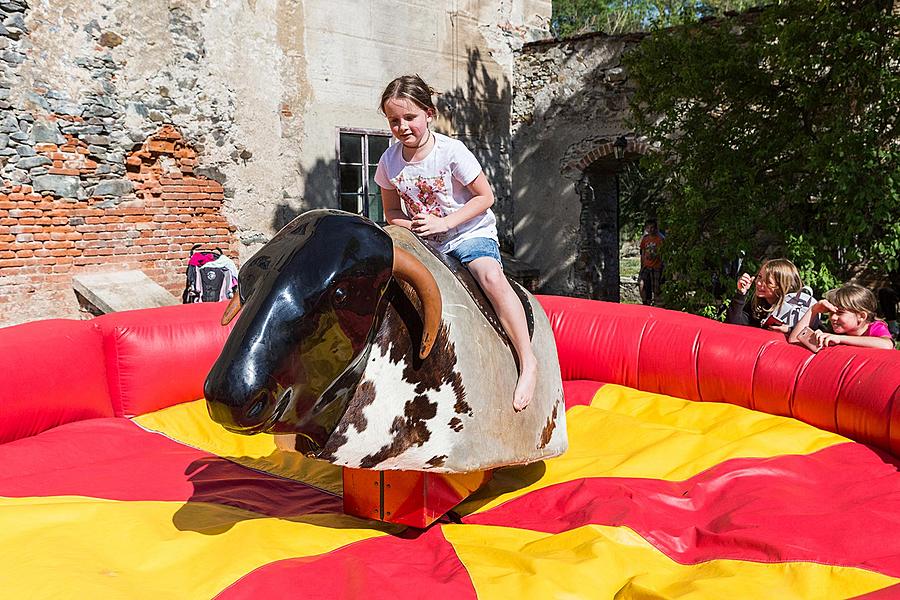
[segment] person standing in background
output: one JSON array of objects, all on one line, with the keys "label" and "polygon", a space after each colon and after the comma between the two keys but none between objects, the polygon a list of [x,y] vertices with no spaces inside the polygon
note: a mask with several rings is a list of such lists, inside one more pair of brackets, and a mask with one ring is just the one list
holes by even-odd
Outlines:
[{"label": "person standing in background", "polygon": [[644,233],[639,243],[641,265],[639,273],[639,291],[643,305],[653,305],[659,303],[660,285],[662,274],[662,260],[660,252],[664,239],[660,233],[655,219],[648,219],[645,224]]}]

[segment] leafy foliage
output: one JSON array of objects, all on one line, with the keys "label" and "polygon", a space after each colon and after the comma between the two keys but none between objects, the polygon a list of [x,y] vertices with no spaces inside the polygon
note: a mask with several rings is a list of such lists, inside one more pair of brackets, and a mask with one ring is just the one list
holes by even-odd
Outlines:
[{"label": "leafy foliage", "polygon": [[884,274],[898,269],[900,250],[900,135],[897,122],[900,103],[900,17],[891,14],[891,2],[854,0],[791,0],[747,16],[659,31],[647,38],[624,58],[638,89],[632,101],[633,127],[656,143],[661,151],[641,163],[649,175],[662,181],[667,201],[659,207],[659,220],[667,229],[668,305],[696,311],[719,302],[710,283],[736,257],[747,256],[746,270],[752,271],[763,258],[785,256],[795,261],[804,277],[819,293],[864,271]]},{"label": "leafy foliage", "polygon": [[691,0],[553,0],[551,28],[555,36],[561,38],[591,31],[600,31],[610,34],[640,31],[690,22],[702,17],[721,15],[727,11],[738,10],[761,4],[759,0],[707,0],[703,1]]},{"label": "leafy foliage", "polygon": [[619,174],[619,218],[622,238],[627,239],[639,238],[643,233],[643,228],[647,219],[656,217],[664,197],[663,180],[657,177],[648,176],[648,172],[635,163],[626,163],[623,169]]}]

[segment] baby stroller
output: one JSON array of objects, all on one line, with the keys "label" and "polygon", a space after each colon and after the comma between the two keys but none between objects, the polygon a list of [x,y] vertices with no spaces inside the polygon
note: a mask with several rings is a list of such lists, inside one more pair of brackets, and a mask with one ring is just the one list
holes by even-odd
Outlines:
[{"label": "baby stroller", "polygon": [[213,251],[199,251],[203,244],[195,244],[191,250],[186,273],[186,285],[182,295],[182,303],[211,302],[225,300],[232,297],[236,289],[238,281],[238,271],[234,262],[224,255],[223,251],[218,247]]}]

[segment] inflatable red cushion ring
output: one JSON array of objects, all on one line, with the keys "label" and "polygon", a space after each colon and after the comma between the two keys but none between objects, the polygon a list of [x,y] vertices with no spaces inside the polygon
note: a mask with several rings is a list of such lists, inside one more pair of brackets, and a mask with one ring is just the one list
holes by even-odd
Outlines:
[{"label": "inflatable red cushion ring", "polygon": [[815,355],[763,331],[724,325],[665,310],[546,296],[540,298],[556,336],[567,406],[569,451],[560,457],[529,465],[499,469],[487,484],[455,509],[459,523],[445,519],[422,531],[342,514],[340,468],[279,449],[272,435],[231,435],[210,419],[199,387],[227,332],[218,323],[224,306],[211,304],[110,315],[90,322],[54,321],[0,329],[0,348],[7,363],[2,372],[0,511],[1,549],[20,559],[0,565],[0,585],[9,597],[102,597],[257,598],[299,588],[306,598],[434,598],[661,597],[894,597],[900,578],[900,480],[892,455],[898,448],[895,405],[900,391],[900,353],[830,348]]}]

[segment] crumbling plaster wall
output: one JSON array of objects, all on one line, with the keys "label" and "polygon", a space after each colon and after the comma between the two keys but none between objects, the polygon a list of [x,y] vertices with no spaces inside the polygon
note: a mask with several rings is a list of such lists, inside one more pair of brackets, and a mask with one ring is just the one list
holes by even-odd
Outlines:
[{"label": "crumbling plaster wall", "polygon": [[[576,294],[580,285],[576,266],[581,232],[581,201],[575,185],[589,166],[612,151],[612,143],[618,136],[628,134],[631,141],[635,138],[627,128],[628,102],[634,87],[621,63],[622,53],[640,41],[641,35],[610,36],[593,34],[562,41],[544,41],[527,44],[516,53],[511,120],[512,149],[511,180],[516,211],[514,227],[517,257],[541,270],[540,289],[546,293]],[[632,141],[628,149],[644,153],[646,146]]]},{"label": "crumbling plaster wall", "polygon": [[272,199],[281,197],[285,180],[298,177],[292,169],[300,149],[283,133],[297,128],[294,119],[285,123],[279,102],[295,93],[293,83],[303,81],[302,52],[295,51],[303,36],[283,33],[281,23],[302,29],[302,18],[278,3],[115,1],[0,2],[3,14],[0,147],[0,300],[3,325],[39,318],[80,316],[71,280],[78,272],[140,269],[177,296],[183,286],[183,274],[190,248],[199,241],[223,248],[235,258],[243,258],[271,232]]},{"label": "crumbling plaster wall", "polygon": [[501,223],[511,223],[508,146],[513,51],[526,41],[545,37],[551,2],[540,0],[378,0],[374,1],[180,0],[2,0],[0,107],[6,130],[0,149],[0,302],[9,307],[0,326],[40,317],[78,317],[70,279],[81,270],[140,268],[177,294],[190,245],[204,240],[223,246],[241,263],[292,216],[312,207],[336,207],[336,127],[386,128],[376,102],[384,83],[399,73],[420,72],[441,94],[445,110],[438,127],[467,141],[480,156],[497,189]]},{"label": "crumbling plaster wall", "polygon": [[[281,183],[299,149],[284,136],[280,102],[288,91],[282,81],[302,82],[304,61],[296,59],[303,36],[283,35],[283,28],[302,28],[302,17],[272,1],[247,4],[228,0],[207,2],[144,0],[108,1],[67,0],[32,4],[26,15],[31,50],[21,68],[21,79],[10,102],[26,106],[36,87],[60,91],[76,113],[93,94],[110,106],[117,120],[110,127],[110,151],[117,157],[142,142],[165,123],[172,123],[201,155],[199,172],[225,183],[226,213],[242,238],[254,230],[267,231],[266,204],[281,194]],[[97,61],[103,61],[109,77],[98,82],[96,69],[88,68]],[[59,108],[51,101],[43,107],[50,113]]]}]

